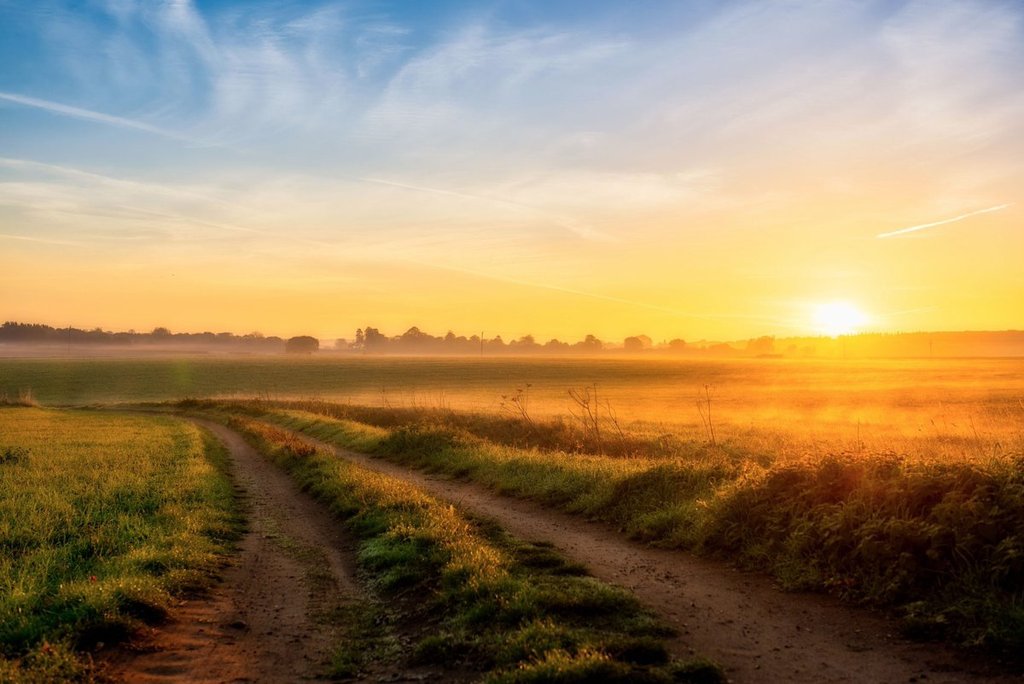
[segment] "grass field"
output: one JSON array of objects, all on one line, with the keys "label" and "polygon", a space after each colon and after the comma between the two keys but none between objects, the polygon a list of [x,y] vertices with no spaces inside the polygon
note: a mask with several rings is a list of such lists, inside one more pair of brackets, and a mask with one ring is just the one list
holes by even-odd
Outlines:
[{"label": "grass field", "polygon": [[660,359],[450,359],[350,357],[276,358],[272,357],[224,358],[185,357],[152,359],[0,359],[0,396],[16,397],[27,392],[43,404],[79,404],[219,397],[287,399],[316,398],[371,406],[451,408],[518,417],[517,396],[530,418],[575,421],[570,412],[581,412],[567,391],[592,389],[596,396],[593,406],[612,433],[611,414],[623,426],[648,435],[669,433],[689,439],[709,439],[708,425],[702,413],[709,409],[716,440],[745,442],[747,450],[801,454],[854,450],[938,453],[950,457],[976,457],[1020,447],[1024,433],[1024,359],[954,359],[879,361],[806,361],[772,360],[699,361]]},{"label": "grass field", "polygon": [[1024,359],[865,361],[704,361],[603,359],[195,358],[0,361],[0,392],[12,398],[28,392],[45,404],[175,400],[187,397],[235,397],[230,409],[409,464],[476,479],[500,490],[613,523],[632,536],[663,545],[701,550],[769,572],[787,586],[830,591],[849,600],[882,606],[900,615],[908,632],[1007,653],[1024,650]]},{"label": "grass field", "polygon": [[[487,438],[489,423],[484,416],[471,421],[452,413],[341,406],[318,402],[279,405],[257,401],[225,404],[186,403],[189,407],[253,416],[350,448],[375,453],[405,464],[476,480],[504,493],[529,498],[613,524],[632,536],[660,545],[700,550],[770,572],[787,587],[830,591],[846,599],[889,608],[900,616],[909,635],[943,639],[1012,656],[1024,652],[1024,452],[952,461],[941,457],[892,453],[820,454],[815,457],[753,456],[733,447],[699,445],[659,458],[610,456],[510,446]],[[542,430],[542,425],[519,424],[522,432]]]},{"label": "grass field", "polygon": [[221,469],[223,453],[192,425],[171,418],[98,412],[73,412],[25,407],[2,407],[0,417],[0,681],[67,681],[92,677],[87,659],[77,654],[101,642],[112,643],[126,636],[138,622],[161,617],[173,593],[202,584],[235,535],[232,488]]}]

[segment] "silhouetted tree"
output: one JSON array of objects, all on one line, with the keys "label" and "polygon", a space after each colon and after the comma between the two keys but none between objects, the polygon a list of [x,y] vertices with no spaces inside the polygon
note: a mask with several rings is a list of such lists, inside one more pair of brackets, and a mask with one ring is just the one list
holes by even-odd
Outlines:
[{"label": "silhouetted tree", "polygon": [[286,353],[304,353],[309,354],[318,351],[319,347],[319,340],[310,336],[296,336],[287,340],[285,347]]},{"label": "silhouetted tree", "polygon": [[364,348],[368,351],[382,351],[387,345],[388,341],[386,336],[380,333],[378,329],[371,327],[364,328]]},{"label": "silhouetted tree", "polygon": [[570,350],[570,345],[557,339],[552,339],[543,345],[544,351],[555,352],[562,352]]},{"label": "silhouetted tree", "polygon": [[624,349],[628,352],[639,352],[652,346],[652,342],[651,338],[645,335],[626,337],[624,343]]},{"label": "silhouetted tree", "polygon": [[775,338],[771,336],[763,336],[758,338],[749,340],[746,347],[746,352],[753,355],[764,355],[773,353],[775,345]]}]

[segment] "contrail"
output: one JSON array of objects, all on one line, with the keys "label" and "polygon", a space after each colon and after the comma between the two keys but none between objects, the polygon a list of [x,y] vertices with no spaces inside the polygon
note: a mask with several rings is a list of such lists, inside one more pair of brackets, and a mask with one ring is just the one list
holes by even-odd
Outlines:
[{"label": "contrail", "polygon": [[118,127],[138,130],[179,141],[194,142],[187,137],[171,131],[139,121],[67,105],[47,100],[35,98],[14,93],[0,91],[0,100],[4,100],[18,104],[72,117],[106,124]]},{"label": "contrail", "polygon": [[887,238],[918,231],[938,226],[961,221],[974,216],[987,213],[999,211],[1008,208],[1012,204],[1007,203],[967,213],[943,220],[924,224],[917,225],[889,232],[878,234],[876,238]]},{"label": "contrail", "polygon": [[103,175],[77,168],[43,163],[32,160],[0,157],[0,167],[19,169],[35,170],[75,179],[81,179],[105,185],[134,189],[167,196],[197,199],[231,208],[248,209],[245,205],[229,201],[200,192],[189,188],[145,182],[124,178]]},{"label": "contrail", "polygon": [[0,233],[0,238],[23,241],[44,244],[48,244],[66,246],[82,246],[82,244],[77,242],[55,240],[25,236]]}]

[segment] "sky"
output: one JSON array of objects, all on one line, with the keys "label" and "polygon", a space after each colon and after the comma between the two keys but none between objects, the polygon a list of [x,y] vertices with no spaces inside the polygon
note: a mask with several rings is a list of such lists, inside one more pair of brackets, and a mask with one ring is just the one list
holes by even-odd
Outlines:
[{"label": "sky", "polygon": [[589,333],[613,342],[629,335],[695,340],[822,334],[850,325],[855,330],[898,331],[1024,329],[1024,3],[1009,1],[652,2],[483,0],[478,2],[0,0],[0,319],[82,327],[349,337],[368,324],[395,335],[414,325],[429,332],[578,339]]}]

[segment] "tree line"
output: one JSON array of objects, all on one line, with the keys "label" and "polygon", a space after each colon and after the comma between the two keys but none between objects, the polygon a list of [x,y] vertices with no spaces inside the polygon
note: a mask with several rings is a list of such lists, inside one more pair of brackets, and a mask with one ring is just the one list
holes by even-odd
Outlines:
[{"label": "tree line", "polygon": [[[646,335],[629,336],[620,342],[606,342],[590,334],[575,343],[552,339],[542,343],[529,334],[506,342],[501,336],[459,335],[451,331],[443,336],[434,336],[415,326],[399,335],[387,335],[374,326],[357,329],[353,340],[337,339],[334,349],[341,352],[377,354],[468,355],[525,354],[594,354],[604,352],[722,357],[799,358],[899,358],[985,356],[1024,356],[1024,331],[981,331],[890,333],[866,333],[836,337],[798,337],[778,338],[767,336],[732,342],[687,342],[678,338],[656,344]],[[165,327],[158,327],[149,332],[111,332],[96,328],[88,330],[73,327],[57,328],[47,325],[8,321],[0,325],[0,344],[91,345],[175,347],[181,349],[197,347],[269,353],[289,352],[310,353],[320,350],[320,341],[315,337],[304,335],[286,339],[254,332],[242,335],[227,332],[173,333]]]},{"label": "tree line", "polygon": [[[368,326],[356,330],[354,340],[341,339],[336,342],[335,349],[371,353],[423,354],[457,354],[462,355],[508,353],[520,354],[527,353],[576,353],[591,354],[615,348],[638,352],[654,347],[650,337],[643,335],[628,337],[621,344],[610,344],[591,334],[586,335],[581,341],[569,342],[554,338],[542,343],[537,341],[533,335],[526,335],[506,342],[500,334],[489,338],[483,334],[466,336],[449,331],[443,336],[434,336],[414,326],[400,335],[388,336],[375,327]],[[683,349],[687,344],[682,340],[673,340],[669,345],[676,349]]]},{"label": "tree line", "polygon": [[265,336],[258,332],[240,335],[228,332],[174,333],[164,327],[158,327],[149,332],[139,332],[132,330],[125,332],[112,332],[96,328],[88,330],[73,327],[57,328],[47,325],[8,321],[0,325],[0,343],[71,345],[105,345],[120,346],[143,345],[180,346],[184,347],[209,346],[272,352],[284,351],[289,341],[277,336]]}]

